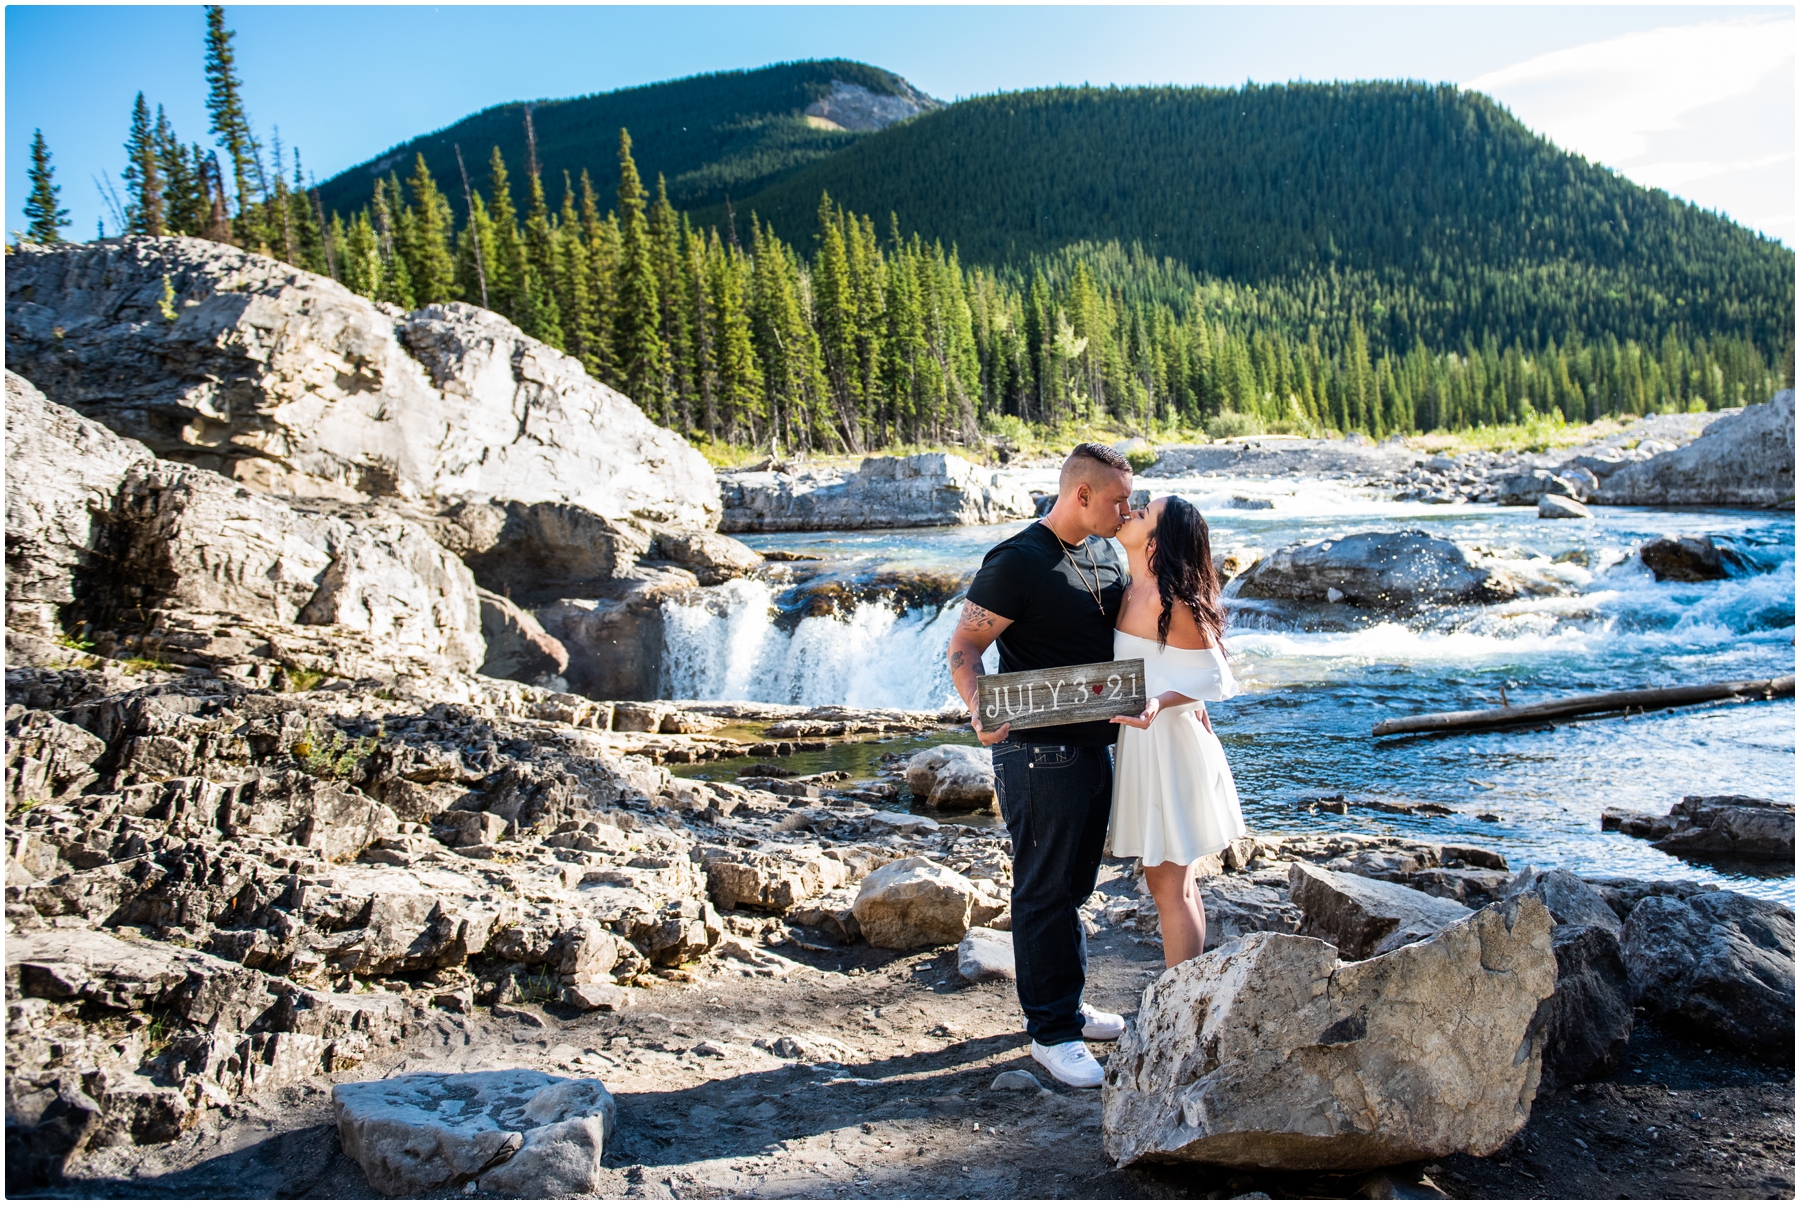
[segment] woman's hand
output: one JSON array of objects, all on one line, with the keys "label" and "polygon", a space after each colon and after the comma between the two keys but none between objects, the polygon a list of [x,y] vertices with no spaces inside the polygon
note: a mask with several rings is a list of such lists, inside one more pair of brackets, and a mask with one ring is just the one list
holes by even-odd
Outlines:
[{"label": "woman's hand", "polygon": [[1210,717],[1207,709],[1203,706],[1199,712],[1200,721],[1209,733],[1216,734],[1210,721]]},{"label": "woman's hand", "polygon": [[1113,717],[1112,722],[1129,726],[1140,729],[1147,729],[1155,719],[1162,707],[1161,697],[1153,697],[1147,700],[1146,707],[1143,713],[1134,717],[1121,715]]}]

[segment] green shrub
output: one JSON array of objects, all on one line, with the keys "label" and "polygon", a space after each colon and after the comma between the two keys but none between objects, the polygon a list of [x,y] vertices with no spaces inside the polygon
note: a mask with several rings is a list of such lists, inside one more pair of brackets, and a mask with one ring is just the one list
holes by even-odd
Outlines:
[{"label": "green shrub", "polygon": [[1126,453],[1126,458],[1134,473],[1141,473],[1157,462],[1160,457],[1160,453],[1153,449],[1139,449]]},{"label": "green shrub", "polygon": [[1214,439],[1220,439],[1263,434],[1262,424],[1254,416],[1231,411],[1225,411],[1206,420],[1205,427],[1208,436]]},{"label": "green shrub", "polygon": [[305,734],[290,747],[290,755],[309,773],[316,777],[343,780],[354,776],[360,762],[378,747],[380,737],[363,737],[351,742],[338,729],[317,730],[309,723]]}]

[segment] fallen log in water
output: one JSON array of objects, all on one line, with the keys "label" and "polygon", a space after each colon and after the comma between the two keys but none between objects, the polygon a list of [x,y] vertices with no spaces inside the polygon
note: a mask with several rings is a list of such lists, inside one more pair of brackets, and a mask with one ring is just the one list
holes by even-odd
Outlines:
[{"label": "fallen log in water", "polygon": [[1789,697],[1795,694],[1795,678],[1791,675],[1767,680],[1736,680],[1689,686],[1591,694],[1552,702],[1484,710],[1428,714],[1381,721],[1372,726],[1374,736],[1500,728],[1588,714],[1658,710],[1724,700]]}]

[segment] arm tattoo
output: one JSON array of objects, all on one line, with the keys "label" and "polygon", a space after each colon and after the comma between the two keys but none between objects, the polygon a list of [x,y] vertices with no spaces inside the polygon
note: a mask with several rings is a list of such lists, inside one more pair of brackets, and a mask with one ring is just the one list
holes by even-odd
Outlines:
[{"label": "arm tattoo", "polygon": [[964,651],[959,649],[952,652],[950,659],[950,667],[953,672],[962,668],[966,661],[966,657]]},{"label": "arm tattoo", "polygon": [[994,626],[995,617],[993,613],[971,601],[965,601],[958,626],[985,632]]}]

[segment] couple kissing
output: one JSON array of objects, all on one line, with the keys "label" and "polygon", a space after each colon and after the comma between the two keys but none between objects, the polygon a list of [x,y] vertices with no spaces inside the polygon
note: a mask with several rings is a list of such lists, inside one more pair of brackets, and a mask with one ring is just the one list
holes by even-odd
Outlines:
[{"label": "couple kissing", "polygon": [[[992,749],[998,799],[1013,846],[1012,928],[1019,996],[1034,1059],[1065,1085],[1096,1088],[1103,1072],[1083,1040],[1112,1040],[1123,1034],[1124,1019],[1085,1004],[1086,940],[1079,908],[1093,891],[1103,856],[1138,858],[1159,912],[1167,967],[1199,955],[1204,947],[1205,920],[1195,884],[1194,863],[1246,832],[1234,783],[1204,703],[1230,698],[1236,687],[1220,644],[1225,621],[1206,523],[1194,506],[1177,496],[1158,497],[1141,510],[1131,510],[1132,472],[1124,457],[1102,444],[1077,445],[1062,467],[1057,500],[1048,514],[990,550],[969,591],[948,649],[950,673],[980,740]],[[1035,728],[1015,739],[1008,725],[984,731],[976,701],[982,654],[997,643],[1001,673],[1137,658],[1144,660],[1146,703],[1140,715]],[[1123,568],[1108,541],[1114,537],[1128,554]]]}]

